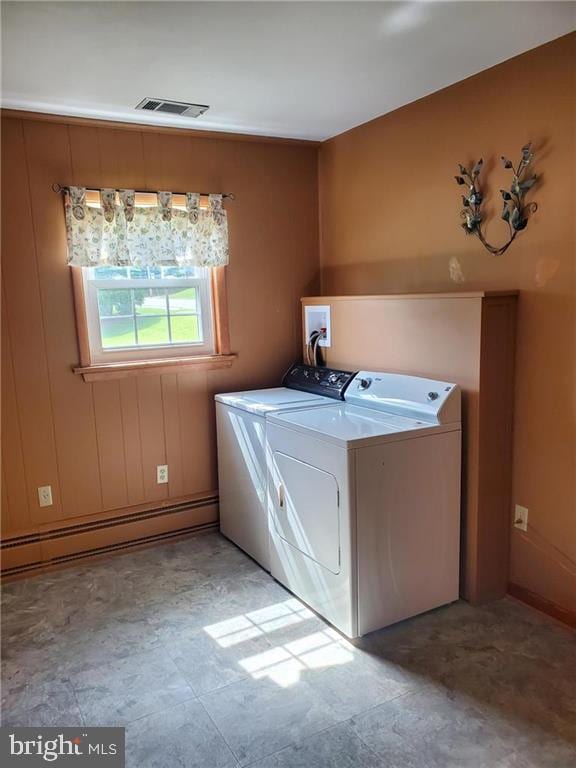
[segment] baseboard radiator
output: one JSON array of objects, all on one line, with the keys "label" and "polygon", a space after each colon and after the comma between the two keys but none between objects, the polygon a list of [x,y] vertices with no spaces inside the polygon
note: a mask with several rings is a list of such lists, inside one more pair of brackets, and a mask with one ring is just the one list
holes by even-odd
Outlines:
[{"label": "baseboard radiator", "polygon": [[4,580],[35,573],[107,554],[144,546],[196,533],[216,530],[218,526],[218,495],[214,493],[204,497],[144,511],[127,512],[103,519],[51,528],[28,534],[5,539],[0,546],[1,564],[1,575]]}]

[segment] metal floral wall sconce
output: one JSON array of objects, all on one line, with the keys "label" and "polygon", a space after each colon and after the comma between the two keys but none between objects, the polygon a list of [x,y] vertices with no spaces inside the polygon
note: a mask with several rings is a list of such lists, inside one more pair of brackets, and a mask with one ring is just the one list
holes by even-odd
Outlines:
[{"label": "metal floral wall sconce", "polygon": [[533,202],[525,203],[525,195],[539,179],[536,175],[528,176],[527,171],[533,159],[532,144],[528,143],[521,149],[521,158],[516,168],[508,158],[502,156],[503,168],[513,170],[513,179],[509,190],[500,190],[503,201],[501,217],[508,225],[509,235],[508,241],[499,247],[491,245],[487,240],[482,230],[483,217],[481,208],[484,198],[478,182],[483,165],[482,158],[469,170],[459,163],[460,174],[454,177],[458,185],[468,185],[468,194],[462,196],[462,205],[461,216],[464,220],[462,226],[466,233],[476,235],[488,251],[494,255],[502,255],[509,247],[520,231],[524,230],[528,224],[529,216],[537,210],[537,204]]}]

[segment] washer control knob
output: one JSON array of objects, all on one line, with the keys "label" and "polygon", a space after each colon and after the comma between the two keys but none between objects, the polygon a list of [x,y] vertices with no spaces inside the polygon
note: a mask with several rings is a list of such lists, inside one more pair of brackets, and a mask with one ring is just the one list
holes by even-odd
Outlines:
[{"label": "washer control knob", "polygon": [[433,401],[437,399],[438,399],[439,395],[437,392],[433,391],[432,391],[428,393],[428,397],[427,395],[429,401]]},{"label": "washer control knob", "polygon": [[359,388],[363,390],[365,390],[369,388],[371,384],[371,379],[360,379],[359,384]]},{"label": "washer control knob", "polygon": [[339,378],[337,374],[333,373],[329,375],[328,380],[328,381],[330,384],[334,384],[338,382]]},{"label": "washer control knob", "polygon": [[314,373],[314,378],[318,381],[319,381],[321,377],[319,372],[318,371]]}]

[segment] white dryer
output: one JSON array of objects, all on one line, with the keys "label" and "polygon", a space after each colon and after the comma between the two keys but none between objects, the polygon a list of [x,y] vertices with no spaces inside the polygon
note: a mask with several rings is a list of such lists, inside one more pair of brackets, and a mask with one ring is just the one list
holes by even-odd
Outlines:
[{"label": "white dryer", "polygon": [[267,426],[268,478],[271,574],[348,637],[356,637],[457,599],[459,588],[461,436],[460,391],[457,385],[416,377],[375,372],[359,372],[346,390],[343,402],[325,408],[270,415]]},{"label": "white dryer", "polygon": [[353,378],[353,374],[339,370],[296,364],[285,375],[282,387],[221,394],[215,395],[216,405],[218,454],[220,528],[222,533],[236,544],[266,569],[270,571],[269,554],[269,532],[266,493],[267,472],[265,451],[266,417],[272,413],[282,413],[301,408],[325,407],[343,399],[344,390]]}]

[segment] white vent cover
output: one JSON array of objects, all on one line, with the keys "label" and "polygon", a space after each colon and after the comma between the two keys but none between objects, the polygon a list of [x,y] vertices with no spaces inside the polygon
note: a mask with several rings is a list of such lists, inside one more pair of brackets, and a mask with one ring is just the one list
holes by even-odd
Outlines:
[{"label": "white vent cover", "polygon": [[210,106],[159,99],[155,99],[147,97],[136,106],[136,109],[140,109],[146,111],[163,113],[188,117],[198,117],[208,110]]}]

